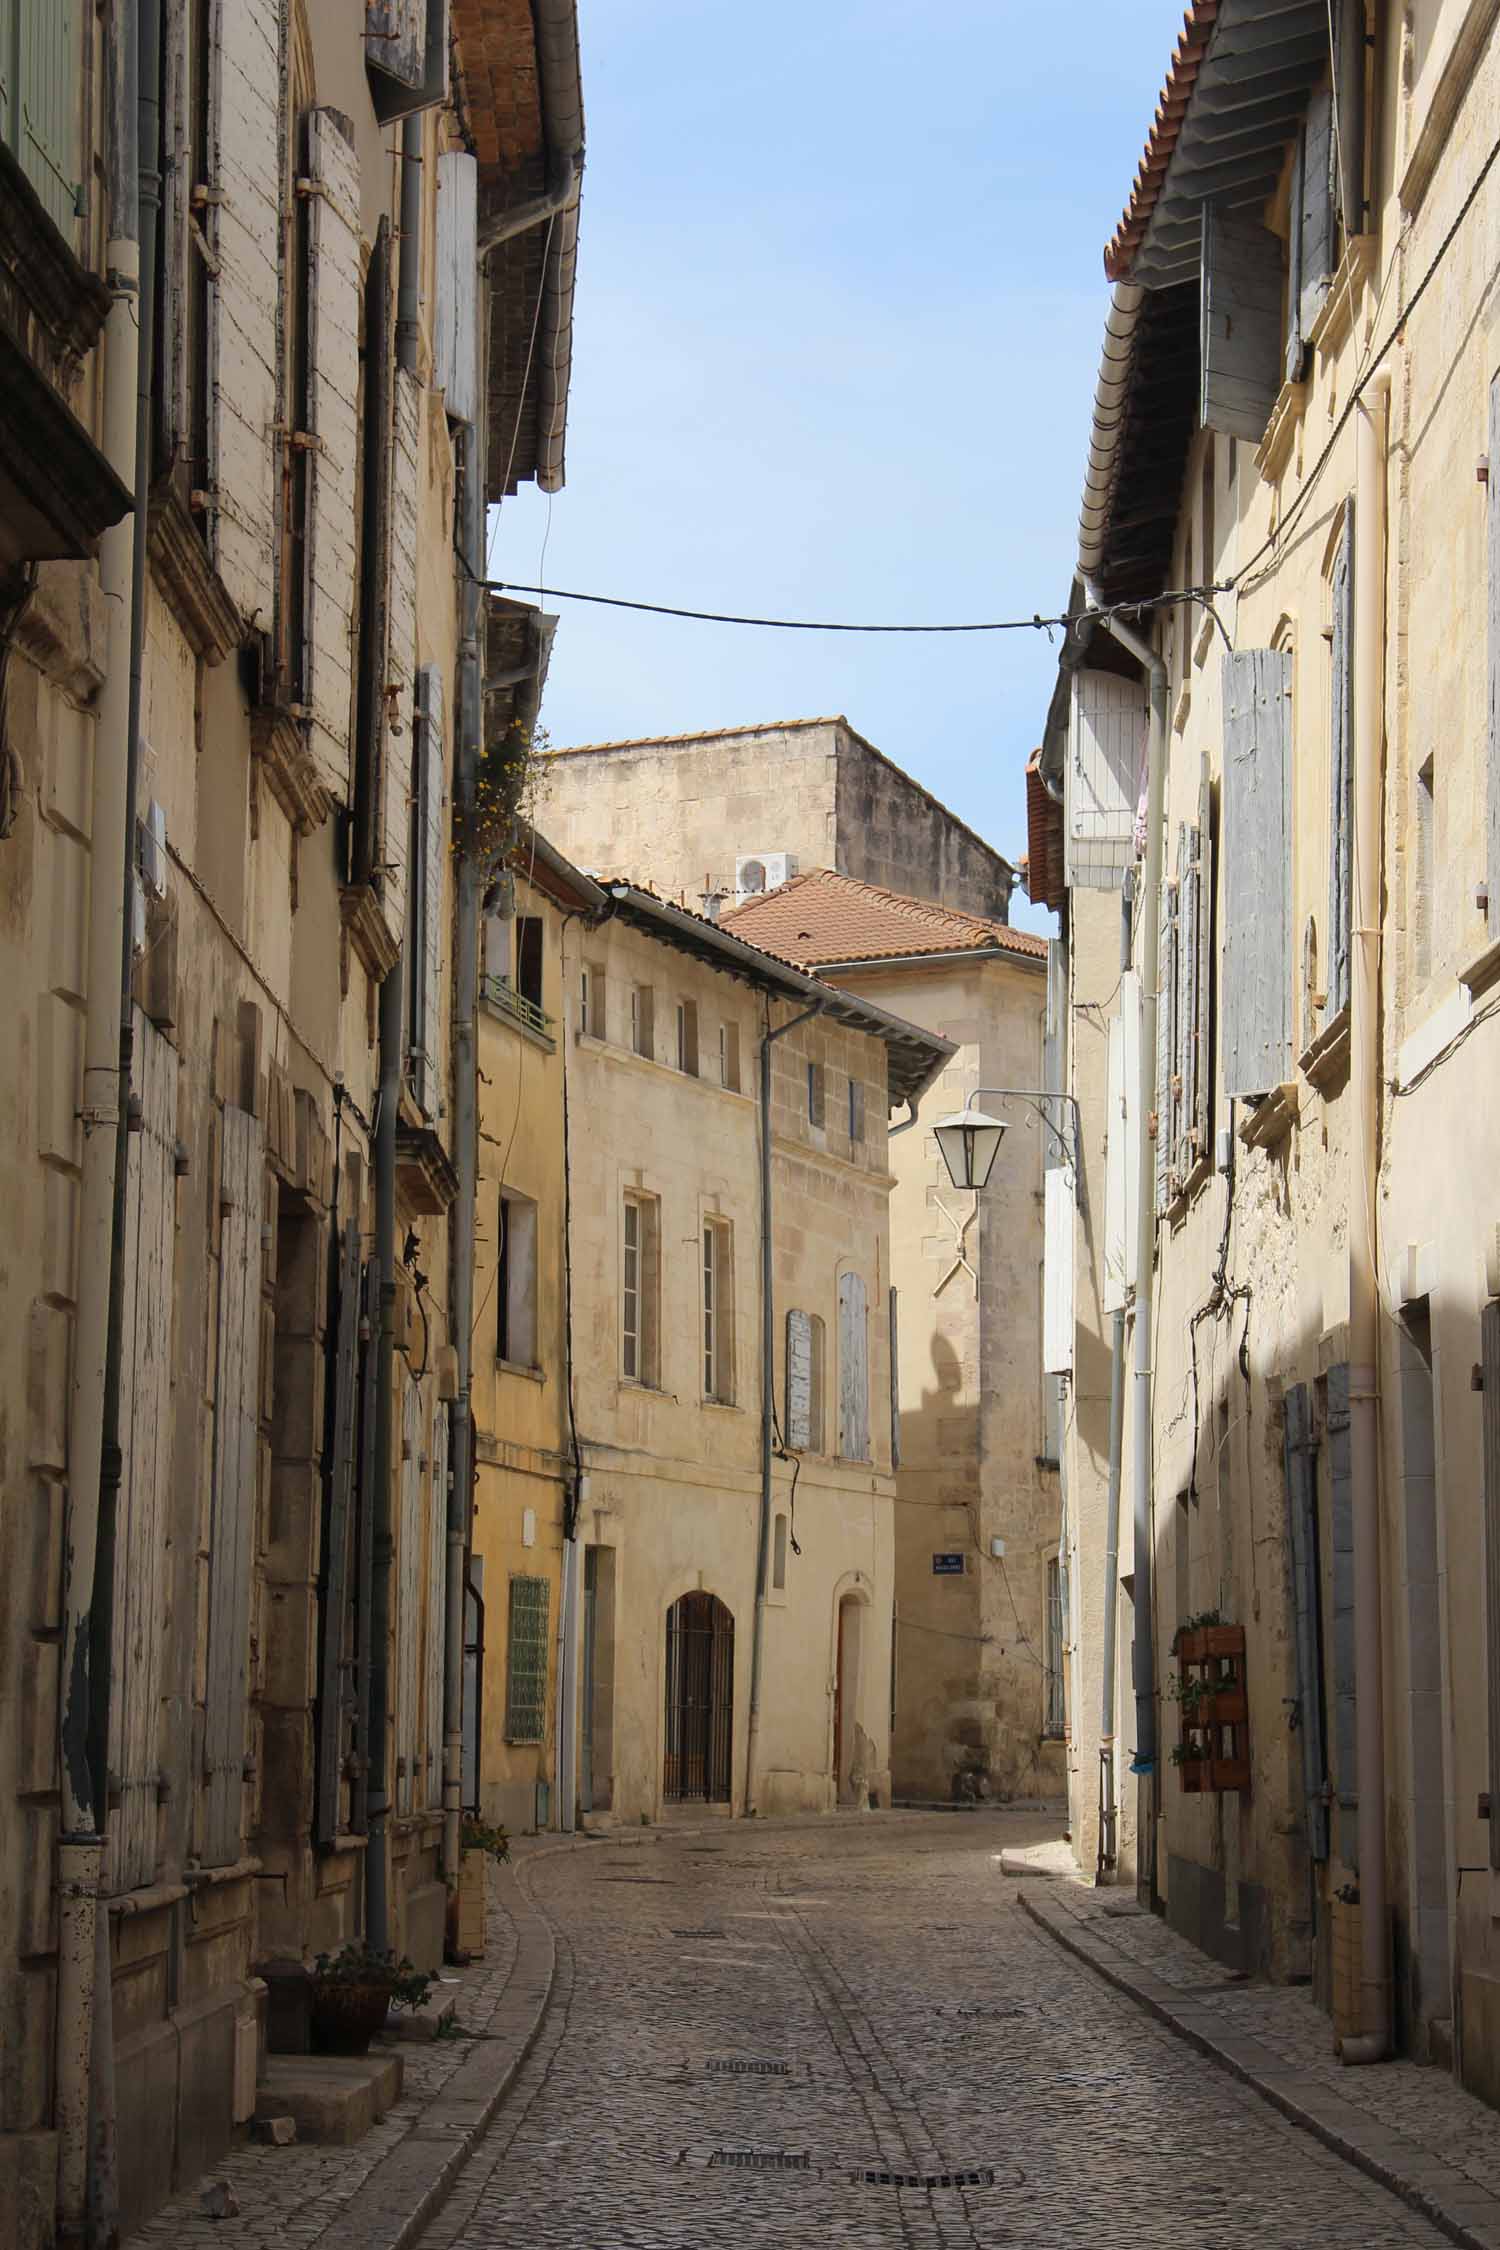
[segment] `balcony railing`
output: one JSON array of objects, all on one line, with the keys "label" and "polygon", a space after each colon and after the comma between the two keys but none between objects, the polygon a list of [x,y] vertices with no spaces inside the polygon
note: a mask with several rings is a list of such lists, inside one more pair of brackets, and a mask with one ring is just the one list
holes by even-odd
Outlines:
[{"label": "balcony railing", "polygon": [[510,1015],[528,1029],[550,1039],[555,1036],[555,1022],[543,1009],[520,993],[507,980],[486,975],[482,981],[482,997],[492,1005]]}]

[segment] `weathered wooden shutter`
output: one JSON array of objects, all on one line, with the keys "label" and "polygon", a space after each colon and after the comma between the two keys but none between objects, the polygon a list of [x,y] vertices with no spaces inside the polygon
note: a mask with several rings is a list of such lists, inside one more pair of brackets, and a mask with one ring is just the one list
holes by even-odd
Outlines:
[{"label": "weathered wooden shutter", "polygon": [[110,1817],[109,1889],[114,1893],[150,1883],[156,1866],[160,1710],[173,1442],[172,1396],[178,1058],[175,1050],[138,1007],[133,1012],[141,1114],[140,1128],[129,1136],[121,1355],[120,1442],[122,1459],[114,1563],[114,1603],[108,1765],[119,1800]]},{"label": "weathered wooden shutter", "polygon": [[423,1797],[429,1807],[440,1804],[442,1794],[443,1698],[445,1631],[445,1582],[447,1543],[447,1500],[449,1480],[449,1417],[447,1404],[440,1401],[434,1408],[432,1458],[429,1497],[425,1647]]},{"label": "weathered wooden shutter", "polygon": [[839,1278],[840,1455],[846,1460],[865,1461],[869,1460],[869,1405],[867,1291],[862,1276],[846,1271]]},{"label": "weathered wooden shutter", "polygon": [[1195,1002],[1194,1079],[1193,1102],[1186,1123],[1192,1141],[1194,1162],[1212,1157],[1213,1097],[1212,1001],[1215,960],[1213,945],[1213,917],[1215,868],[1212,841],[1212,803],[1209,764],[1206,756],[1201,761],[1194,916],[1186,937],[1195,954]]},{"label": "weathered wooden shutter", "polygon": [[1312,97],[1301,134],[1294,169],[1289,214],[1288,328],[1285,372],[1287,381],[1300,380],[1310,334],[1325,303],[1336,259],[1336,193],[1334,167],[1332,89],[1324,87]]},{"label": "weathered wooden shutter", "polygon": [[1177,1187],[1175,1159],[1177,1104],[1178,941],[1179,922],[1177,885],[1164,882],[1161,890],[1159,924],[1156,1083],[1155,1195],[1157,1215],[1164,1213],[1172,1201]]},{"label": "weathered wooden shutter", "polygon": [[1201,891],[1198,831],[1182,823],[1179,829],[1179,861],[1177,963],[1178,979],[1173,1158],[1176,1187],[1184,1187],[1197,1162],[1198,1070],[1201,959],[1199,954]]},{"label": "weathered wooden shutter", "polygon": [[438,160],[437,239],[433,348],[434,352],[433,384],[443,390],[447,416],[466,425],[475,419],[477,382],[477,159],[463,151],[441,153]]},{"label": "weathered wooden shutter", "polygon": [[1310,1397],[1306,1385],[1296,1385],[1285,1396],[1284,1466],[1292,1565],[1297,1687],[1296,1728],[1301,1745],[1305,1826],[1310,1857],[1319,1862],[1327,1860],[1329,1845],[1321,1633],[1317,1482],[1317,1441],[1313,1428]]},{"label": "weathered wooden shutter", "polygon": [[446,779],[442,674],[436,666],[424,666],[418,676],[412,832],[415,846],[410,874],[409,908],[412,1046],[411,1079],[418,1105],[429,1120],[437,1118],[443,1084],[442,997]]},{"label": "weathered wooden shutter", "polygon": [[308,176],[297,189],[310,197],[306,324],[308,363],[308,517],[309,557],[303,677],[308,683],[311,714],[310,745],[322,780],[338,803],[350,802],[350,747],[352,716],[352,621],[356,566],[356,475],[358,463],[359,344],[361,269],[358,163],[339,112],[316,108],[308,121]]},{"label": "weathered wooden shutter", "polygon": [[1345,245],[1363,232],[1365,200],[1366,47],[1365,0],[1338,0],[1335,34],[1334,65],[1337,129],[1336,165],[1339,173],[1339,207]]},{"label": "weathered wooden shutter", "polygon": [[898,1292],[893,1286],[888,1293],[889,1321],[888,1339],[889,1353],[889,1375],[891,1467],[893,1471],[900,1467],[901,1451],[898,1310]]},{"label": "weathered wooden shutter", "polygon": [[1352,931],[1352,763],[1353,643],[1352,576],[1355,498],[1348,498],[1332,590],[1329,895],[1325,1024],[1349,1005]]},{"label": "weathered wooden shutter", "polygon": [[812,1342],[810,1317],[804,1310],[793,1308],[786,1315],[786,1445],[790,1452],[808,1451],[811,1441]]},{"label": "weathered wooden shutter", "polygon": [[284,73],[281,0],[211,0],[210,198],[204,212],[213,253],[208,322],[209,388],[208,520],[211,550],[220,576],[244,617],[269,630],[273,614],[278,373],[281,138]]},{"label": "weathered wooden shutter", "polygon": [[79,35],[79,0],[9,0],[0,9],[0,134],[38,194],[48,214],[71,247],[75,240],[80,206],[78,114],[80,90],[87,77]]},{"label": "weathered wooden shutter", "polygon": [[396,1812],[409,1815],[415,1805],[415,1774],[419,1744],[420,1678],[419,1662],[425,1546],[423,1534],[423,1464],[421,1438],[421,1390],[408,1372],[402,1381],[402,1445],[396,1573],[396,1652],[394,1702],[396,1763]]},{"label": "weathered wooden shutter", "polygon": [[224,1864],[238,1858],[241,1835],[249,1666],[250,1608],[259,1460],[259,1372],[263,1142],[261,1122],[249,1113],[227,1104],[221,1114],[220,1229],[213,1469],[209,1570],[202,1855],[206,1865]]},{"label": "weathered wooden shutter", "polygon": [[1487,794],[1488,832],[1487,879],[1488,893],[1487,924],[1490,939],[1500,940],[1500,372],[1492,378],[1489,397],[1489,473],[1487,491],[1488,567],[1487,571],[1488,653]]},{"label": "weathered wooden shutter", "polygon": [[1327,1419],[1331,1476],[1333,1676],[1335,1793],[1338,1810],[1338,1850],[1344,1865],[1358,1871],[1357,1684],[1353,1536],[1353,1498],[1348,1365],[1341,1362],[1330,1369],[1327,1380]]},{"label": "weathered wooden shutter", "polygon": [[1044,1174],[1043,1373],[1053,1374],[1070,1373],[1073,1363],[1074,1297],[1074,1203],[1070,1175],[1062,1165],[1050,1167]]},{"label": "weathered wooden shutter", "polygon": [[1279,392],[1281,379],[1282,258],[1279,238],[1254,220],[1241,217],[1208,202],[1202,212],[1201,282],[1200,419],[1205,426],[1259,445]]},{"label": "weathered wooden shutter", "polygon": [[1223,785],[1222,857],[1224,869],[1221,1011],[1223,1090],[1230,1098],[1264,1094],[1283,1083],[1288,1075],[1293,964],[1290,922],[1289,743],[1291,658],[1280,650],[1257,650],[1224,657],[1225,751]]},{"label": "weathered wooden shutter", "polygon": [[354,1653],[352,1641],[355,1550],[355,1506],[359,1437],[359,1345],[362,1238],[353,1219],[345,1224],[338,1248],[330,1435],[320,1593],[320,1641],[315,1818],[315,1840],[328,1846],[340,1831],[341,1787],[348,1732]]},{"label": "weathered wooden shutter", "polygon": [[1481,1313],[1482,1433],[1485,1553],[1488,1738],[1488,1783],[1490,1795],[1489,1854],[1491,1867],[1500,1871],[1500,1299],[1486,1302]]},{"label": "weathered wooden shutter", "polygon": [[366,53],[371,66],[411,87],[420,85],[424,76],[428,0],[366,0]]},{"label": "weathered wooden shutter", "polygon": [[395,374],[391,532],[385,710],[383,737],[384,789],[384,913],[391,932],[401,934],[405,925],[416,667],[416,599],[421,391],[417,379],[399,367]]},{"label": "weathered wooden shutter", "polygon": [[380,1262],[372,1257],[365,1266],[362,1286],[360,1336],[358,1449],[356,1512],[355,1749],[354,1779],[351,1794],[351,1829],[361,1835],[368,1830],[368,1784],[371,1759],[370,1720],[370,1691],[373,1657],[373,1586],[379,1379],[378,1335],[382,1286]]}]

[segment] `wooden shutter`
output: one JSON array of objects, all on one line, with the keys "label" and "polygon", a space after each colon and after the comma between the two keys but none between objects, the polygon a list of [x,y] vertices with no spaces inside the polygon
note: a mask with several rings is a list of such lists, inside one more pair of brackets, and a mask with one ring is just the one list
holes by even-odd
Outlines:
[{"label": "wooden shutter", "polygon": [[425,1645],[423,1799],[430,1808],[442,1802],[443,1702],[447,1533],[447,1502],[449,1478],[449,1417],[447,1404],[439,1401],[434,1410],[432,1456],[429,1495]]},{"label": "wooden shutter", "polygon": [[278,371],[282,66],[282,0],[212,0],[210,59],[209,199],[203,212],[213,254],[208,323],[209,400],[208,521],[211,549],[220,577],[244,617],[268,631],[273,617]]},{"label": "wooden shutter", "polygon": [[158,1754],[172,1477],[172,1396],[178,1058],[175,1050],[138,1007],[133,1012],[141,1112],[140,1129],[129,1134],[121,1355],[120,1438],[122,1461],[114,1560],[114,1632],[111,1654],[108,1763],[119,1797],[110,1819],[109,1889],[114,1893],[148,1884],[156,1873]]},{"label": "wooden shutter", "polygon": [[1354,497],[1347,499],[1340,547],[1335,566],[1332,593],[1329,890],[1325,1024],[1349,1005],[1352,928],[1352,783],[1353,621],[1352,606]]},{"label": "wooden shutter", "polygon": [[412,872],[419,885],[419,910],[412,918],[418,941],[418,954],[412,964],[420,1000],[421,1052],[415,1081],[419,1105],[429,1121],[437,1118],[444,1086],[442,1021],[446,781],[443,680],[439,668],[426,665],[419,674],[418,689],[420,767],[417,778],[417,832],[420,848],[420,867]]},{"label": "wooden shutter", "polygon": [[1487,490],[1488,567],[1487,571],[1488,651],[1487,790],[1488,834],[1487,876],[1488,896],[1487,922],[1490,939],[1500,940],[1500,372],[1492,378],[1489,397],[1489,474]]},{"label": "wooden shutter", "polygon": [[890,1462],[893,1471],[900,1467],[901,1448],[898,1309],[898,1292],[893,1286],[888,1293],[889,1323],[888,1344],[889,1348]]},{"label": "wooden shutter", "polygon": [[477,269],[477,160],[469,154],[454,150],[438,157],[437,242],[433,347],[434,351],[433,385],[443,390],[447,415],[467,425],[475,419],[477,386],[476,313]]},{"label": "wooden shutter", "polygon": [[1165,1213],[1176,1192],[1175,1150],[1177,1103],[1176,1071],[1178,979],[1178,894],[1176,884],[1164,883],[1161,892],[1159,916],[1158,993],[1156,1032],[1156,1077],[1155,1202],[1158,1215]]},{"label": "wooden shutter", "polygon": [[1065,783],[1066,874],[1069,886],[1118,890],[1135,856],[1133,837],[1146,713],[1145,693],[1139,684],[1114,674],[1081,669],[1074,674]]},{"label": "wooden shutter", "polygon": [[1199,951],[1201,891],[1198,831],[1184,824],[1179,829],[1177,966],[1178,980],[1173,1154],[1175,1185],[1181,1191],[1192,1173],[1197,1160],[1196,1141],[1201,960]]},{"label": "wooden shutter", "polygon": [[1043,1373],[1053,1374],[1070,1373],[1073,1365],[1074,1289],[1074,1202],[1069,1173],[1060,1165],[1048,1169],[1044,1176]]},{"label": "wooden shutter", "polygon": [[1193,919],[1187,930],[1187,941],[1195,953],[1195,1017],[1193,1102],[1186,1122],[1196,1162],[1212,1159],[1213,1089],[1212,999],[1214,974],[1213,919],[1215,870],[1212,837],[1212,801],[1209,762],[1205,755],[1201,761],[1197,837],[1197,875]]},{"label": "wooden shutter", "polygon": [[840,1456],[847,1460],[865,1461],[869,1460],[869,1405],[867,1291],[862,1277],[856,1273],[845,1272],[839,1278],[839,1304]]},{"label": "wooden shutter", "polygon": [[364,285],[363,417],[360,436],[362,472],[359,537],[361,560],[357,655],[356,747],[351,876],[356,884],[371,885],[385,856],[383,787],[388,725],[386,648],[389,629],[392,451],[392,392],[391,223],[384,213],[378,222]]},{"label": "wooden shutter", "polygon": [[1329,1841],[1322,1664],[1317,1486],[1317,1447],[1307,1386],[1296,1385],[1285,1396],[1284,1466],[1292,1565],[1297,1687],[1296,1730],[1301,1747],[1305,1827],[1310,1858],[1319,1862],[1328,1859]]},{"label": "wooden shutter", "polygon": [[385,708],[383,734],[385,874],[382,904],[389,929],[399,935],[405,928],[416,665],[416,600],[421,392],[417,379],[399,367],[395,372],[391,535]]},{"label": "wooden shutter", "polygon": [[81,0],[8,0],[0,9],[0,133],[70,247],[75,243],[80,198],[78,117],[80,90],[86,77],[79,31]]},{"label": "wooden shutter", "polygon": [[395,1720],[396,1776],[395,1810],[408,1815],[415,1805],[415,1775],[419,1742],[420,1650],[425,1542],[423,1538],[423,1467],[421,1437],[421,1391],[408,1372],[402,1378],[402,1443],[396,1571],[396,1653],[393,1705]]},{"label": "wooden shutter", "polygon": [[789,1451],[798,1452],[809,1450],[811,1442],[812,1340],[810,1316],[803,1310],[793,1307],[786,1315],[786,1444]]},{"label": "wooden shutter", "polygon": [[424,77],[428,0],[366,0],[366,56],[372,67],[410,87],[420,86]]},{"label": "wooden shutter", "polygon": [[1201,284],[1200,418],[1204,426],[1259,445],[1279,392],[1281,376],[1282,257],[1279,238],[1253,219],[1242,218],[1211,202],[1202,211]]},{"label": "wooden shutter", "polygon": [[[189,12],[184,0],[168,0],[162,11],[162,143],[161,202],[158,223],[162,285],[156,309],[154,341],[155,365],[153,419],[154,470],[158,473],[172,468],[184,443],[190,443],[187,412],[187,279],[189,259],[200,255],[189,236],[191,98],[189,94]],[[5,19],[7,0],[0,0],[0,26]]]},{"label": "wooden shutter", "polygon": [[351,1830],[362,1835],[368,1828],[368,1781],[371,1759],[369,1728],[373,1641],[373,1572],[376,1483],[375,1466],[378,1425],[379,1360],[378,1337],[382,1286],[380,1262],[372,1257],[365,1266],[362,1293],[356,1518],[355,1767],[351,1798]]},{"label": "wooden shutter", "polygon": [[1489,1854],[1491,1867],[1500,1871],[1500,1299],[1486,1302],[1481,1312],[1483,1489],[1484,1497],[1488,1732],[1488,1783],[1490,1795]]},{"label": "wooden shutter", "polygon": [[221,1117],[220,1236],[204,1747],[205,1786],[202,1855],[206,1865],[225,1864],[238,1858],[241,1839],[249,1667],[250,1606],[259,1458],[259,1371],[263,1146],[261,1123],[249,1113],[227,1104]]},{"label": "wooden shutter", "polygon": [[1302,131],[1293,178],[1289,215],[1290,239],[1286,380],[1300,380],[1310,334],[1326,300],[1336,260],[1336,199],[1331,88],[1324,88],[1312,97]]},{"label": "wooden shutter", "polygon": [[1365,179],[1366,43],[1365,0],[1338,0],[1335,34],[1334,66],[1338,136],[1336,162],[1339,173],[1339,208],[1345,245],[1364,231]]},{"label": "wooden shutter", "polygon": [[1349,1400],[1349,1369],[1346,1362],[1330,1368],[1327,1380],[1327,1416],[1331,1477],[1334,1775],[1338,1820],[1338,1854],[1347,1867],[1358,1870],[1357,1685],[1353,1537],[1353,1490]]},{"label": "wooden shutter", "polygon": [[329,1846],[340,1831],[341,1789],[351,1695],[355,1528],[354,1512],[359,1435],[359,1355],[361,1243],[358,1225],[352,1220],[345,1224],[338,1249],[332,1406],[320,1593],[320,1639],[315,1817],[315,1840]]},{"label": "wooden shutter", "polygon": [[1221,1054],[1224,1093],[1232,1097],[1264,1094],[1283,1083],[1288,1075],[1293,964],[1290,925],[1289,731],[1290,659],[1283,651],[1259,650],[1224,656],[1225,743],[1222,839],[1224,906],[1222,937]]},{"label": "wooden shutter", "polygon": [[308,124],[308,178],[298,188],[310,198],[306,323],[308,363],[309,483],[305,679],[311,708],[310,746],[322,780],[338,803],[350,802],[350,746],[352,711],[352,622],[355,581],[361,267],[358,163],[338,111],[315,109]]}]

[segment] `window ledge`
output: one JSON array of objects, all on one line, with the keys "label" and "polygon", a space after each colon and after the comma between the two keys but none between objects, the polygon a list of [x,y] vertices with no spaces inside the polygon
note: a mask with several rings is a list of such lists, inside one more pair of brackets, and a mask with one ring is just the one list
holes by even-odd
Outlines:
[{"label": "window ledge", "polygon": [[516,1362],[503,1358],[497,1358],[495,1364],[498,1372],[519,1377],[540,1385],[546,1382],[546,1372],[541,1366],[531,1364]]},{"label": "window ledge", "polygon": [[745,1409],[736,1402],[710,1398],[702,1398],[699,1403],[706,1410],[723,1413],[743,1414]]},{"label": "window ledge", "polygon": [[1289,1134],[1298,1119],[1300,1110],[1300,1091],[1295,1082],[1288,1082],[1270,1092],[1256,1104],[1239,1127],[1239,1138],[1247,1148],[1270,1147]]},{"label": "window ledge", "polygon": [[1287,465],[1294,437],[1301,424],[1309,387],[1303,381],[1284,383],[1273,408],[1261,443],[1255,455],[1256,467],[1265,482],[1277,482]]},{"label": "window ledge", "polygon": [[256,707],[251,716],[251,743],[258,771],[263,774],[271,793],[299,837],[309,835],[324,822],[332,803],[309,751],[302,721],[281,707],[267,704]]},{"label": "window ledge", "polygon": [[1311,1083],[1325,1093],[1337,1090],[1347,1079],[1350,1054],[1350,1013],[1347,1004],[1335,1014],[1298,1058],[1298,1068]]},{"label": "window ledge", "polygon": [[1458,981],[1475,997],[1500,980],[1500,937],[1487,943],[1458,973]]},{"label": "window ledge", "polygon": [[581,1049],[635,1067],[698,1086],[714,1096],[726,1096],[744,1103],[754,1097],[743,1088],[724,1087],[712,1074],[682,1070],[673,1060],[642,1054],[632,1047],[574,1028],[574,1043]]},{"label": "window ledge", "polygon": [[173,482],[166,481],[152,493],[149,506],[149,557],[155,581],[196,655],[211,666],[219,664],[238,646],[243,634],[239,612],[212,563],[201,531]]},{"label": "window ledge", "polygon": [[1308,340],[1324,361],[1333,356],[1351,332],[1361,295],[1374,263],[1376,244],[1375,235],[1361,235],[1349,240],[1323,306],[1312,326]]},{"label": "window ledge", "polygon": [[351,948],[360,960],[372,982],[380,983],[394,964],[400,952],[399,941],[393,937],[384,916],[379,899],[372,885],[362,883],[344,886],[340,892],[340,909],[344,944],[341,965],[341,989],[348,995],[348,953]]}]

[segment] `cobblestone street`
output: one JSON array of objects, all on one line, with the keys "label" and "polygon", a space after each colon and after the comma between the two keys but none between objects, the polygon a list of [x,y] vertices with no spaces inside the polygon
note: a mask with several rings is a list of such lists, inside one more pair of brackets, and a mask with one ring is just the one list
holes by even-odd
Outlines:
[{"label": "cobblestone street", "polygon": [[1031,1923],[999,1854],[1056,1832],[1055,1819],[989,1813],[624,1838],[536,1861],[526,1885],[555,1928],[558,1966],[549,2016],[518,2081],[423,2238],[424,2250],[689,2244],[1058,2245],[1128,2239],[1164,2250],[1317,2243],[1327,2250],[1442,2242],[1438,2230],[1102,1983]]}]

